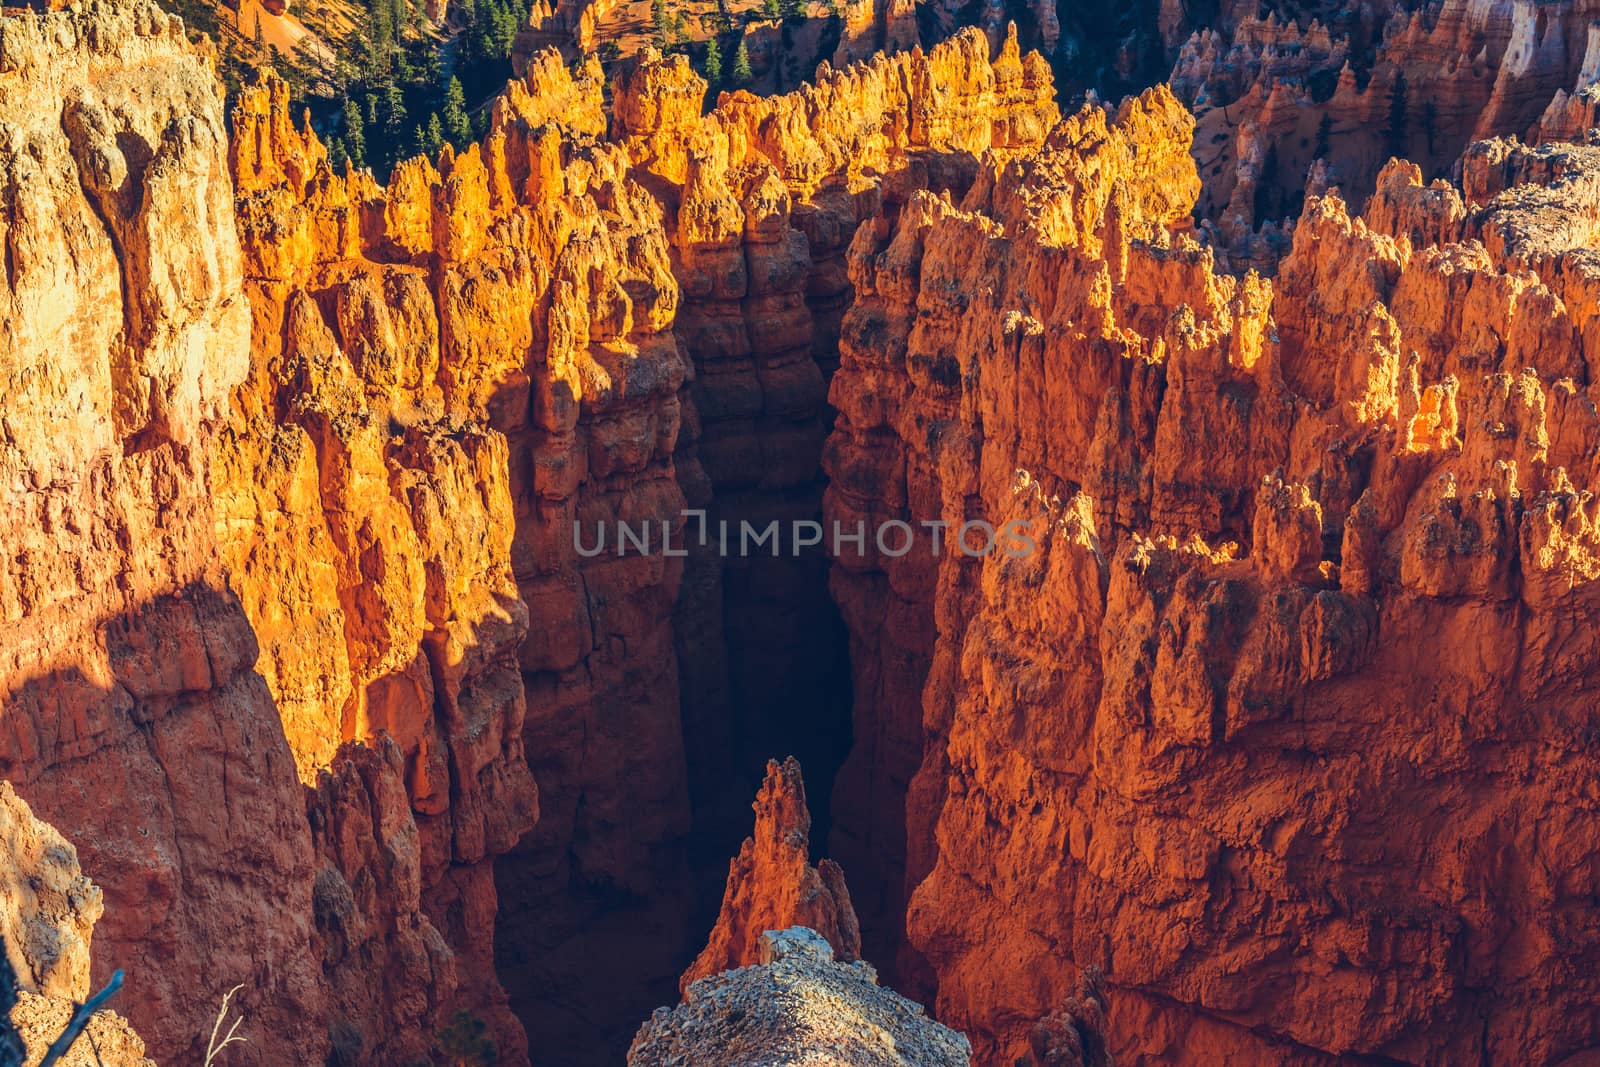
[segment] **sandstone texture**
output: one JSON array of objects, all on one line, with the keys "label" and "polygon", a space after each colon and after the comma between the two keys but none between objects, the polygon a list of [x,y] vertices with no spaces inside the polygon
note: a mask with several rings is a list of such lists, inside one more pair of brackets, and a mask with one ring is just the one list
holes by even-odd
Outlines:
[{"label": "sandstone texture", "polygon": [[715,1067],[755,1063],[785,1067],[804,1064],[819,1067],[966,1067],[972,1050],[965,1038],[923,1015],[921,1006],[879,985],[870,964],[835,962],[829,943],[817,932],[801,926],[761,934],[759,962],[700,979],[687,989],[684,1002],[674,1009],[660,1008],[640,1029],[627,1056],[628,1067],[662,1067],[686,1063]]},{"label": "sandstone texture", "polygon": [[[0,18],[0,303],[0,778],[75,846],[80,863],[0,792],[10,871],[0,926],[36,1032],[121,967],[124,1010],[158,1062],[198,1062],[221,994],[238,983],[248,1038],[228,1063],[406,1064],[444,1057],[447,1035],[478,1035],[501,1063],[615,1063],[645,1012],[687,988],[637,1034],[629,1062],[779,1062],[1045,1064],[1581,1063],[1600,1049],[1594,612],[1600,557],[1593,361],[1600,359],[1600,149],[1590,143],[1600,48],[1586,3],[1306,4],[1294,20],[1244,4],[1162,3],[1147,36],[1180,46],[1171,84],[1062,117],[1050,68],[988,4],[971,26],[924,50],[903,4],[852,6],[862,44],[900,49],[856,63],[850,46],[795,93],[718,97],[681,57],[563,62],[597,7],[538,8],[481,144],[398,165],[388,183],[336,170],[276,79],[244,87],[226,118],[210,58],[152,3]],[[912,548],[724,557],[715,530],[806,521],[870,531],[893,519],[914,530]],[[971,519],[1026,531],[1022,551],[968,551]],[[964,1039],[882,988],[864,955]],[[813,813],[841,867],[809,856]],[[722,876],[758,784],[755,831]],[[1122,82],[1136,76],[1136,41],[1109,58]],[[50,937],[24,927],[43,901]],[[619,523],[655,547],[627,550]]]},{"label": "sandstone texture", "polygon": [[833,66],[842,67],[878,52],[892,53],[909,49],[919,43],[915,4],[900,0],[853,0],[845,5],[839,43],[832,59]]},{"label": "sandstone texture", "polygon": [[[527,749],[545,796],[561,795],[562,809],[547,803],[529,846],[501,863],[502,929],[516,939],[521,1002],[570,1044],[587,1039],[591,998],[625,998],[639,1009],[621,1037],[672,989],[704,926],[687,880],[685,837],[691,825],[731,825],[730,846],[750,827],[742,811],[780,737],[795,737],[801,761],[838,762],[832,739],[846,733],[846,636],[826,591],[826,558],[819,553],[719,557],[717,526],[821,519],[827,378],[834,368],[838,326],[851,294],[844,253],[860,221],[896,209],[914,189],[964,184],[974,154],[1035,145],[1058,116],[1044,62],[969,31],[925,53],[915,50],[822,74],[815,86],[774,98],[728,93],[702,115],[705,85],[682,58],[645,58],[614,77],[609,131],[644,202],[656,205],[667,244],[659,263],[674,302],[659,313],[658,349],[684,361],[675,454],[655,469],[673,478],[654,499],[638,476],[616,471],[594,488],[595,500],[557,525],[583,593],[571,609],[571,578],[522,589],[535,616],[558,620],[571,613],[614,641],[522,659],[531,702]],[[598,558],[577,558],[567,536],[573,516],[593,528],[617,517],[669,526],[688,558],[639,557],[614,545]],[[894,816],[859,796],[841,802],[861,821]],[[703,893],[714,903],[727,852],[718,847]],[[675,931],[653,936],[654,959],[638,956],[638,929]],[[562,121],[605,129],[575,106]],[[684,506],[706,510],[705,526],[679,516]],[[891,910],[880,905],[883,932],[897,926]],[[597,964],[596,944],[615,945]],[[508,902],[514,883],[526,904]],[[568,999],[551,989],[588,990]]]},{"label": "sandstone texture", "polygon": [[[527,1056],[521,1013],[547,1047],[575,1047],[592,1037],[591,1003],[618,994],[618,1041],[682,971],[694,898],[687,846],[691,808],[690,775],[762,748],[782,705],[741,735],[733,709],[790,686],[795,707],[831,676],[798,658],[728,654],[808,637],[814,618],[833,626],[817,645],[843,665],[844,634],[825,593],[821,557],[750,568],[728,583],[710,555],[579,553],[575,530],[625,522],[683,541],[686,506],[720,502],[737,519],[820,515],[827,355],[849,294],[843,252],[857,223],[923,185],[957,181],[925,160],[1035,144],[1057,117],[1043,65],[975,34],[834,74],[790,98],[733,97],[703,117],[704,85],[681,65],[649,58],[619,82],[608,117],[596,64],[566,70],[554,52],[539,53],[497,102],[483,143],[399,166],[385,188],[360,171],[336,172],[273,78],[243,89],[225,128],[211,70],[169,17],[139,4],[6,20],[0,55],[16,85],[12,167],[55,168],[18,176],[14,212],[6,435],[12,495],[5,765],[22,792],[72,829],[109,905],[94,968],[129,970],[129,1009],[162,1059],[192,1055],[220,993],[240,980],[249,1025],[288,1036],[269,1053],[256,1041],[234,1058],[380,1064],[429,1056],[441,1031],[464,1016],[512,1063]],[[633,957],[595,946],[637,944],[639,928],[680,930]],[[806,589],[802,612],[765,610]]]},{"label": "sandstone texture", "polygon": [[1586,624],[1597,567],[1590,521],[1593,450],[1589,148],[1488,141],[1466,154],[1462,187],[1424,187],[1416,168],[1391,167],[1366,219],[1331,192],[1308,197],[1276,279],[1218,273],[1214,251],[1186,233],[1200,183],[1190,154],[1194,121],[1162,87],[1106,111],[1091,106],[1057,125],[1041,149],[984,169],[961,199],[915,194],[892,225],[861,227],[849,254],[855,293],[830,394],[840,412],[827,448],[829,514],[934,523],[1030,521],[1032,552],[954,553],[840,557],[832,580],[853,635],[859,718],[909,720],[902,736],[922,750],[906,804],[909,974],[940,1020],[969,1034],[979,1063],[1012,1063],[1089,966],[1104,970],[1108,1042],[1118,1062],[1320,1063],[1364,1056],[1406,1062],[1560,1062],[1600,1043],[1588,976],[1600,933],[1584,889],[1596,855]]},{"label": "sandstone texture", "polygon": [[[277,81],[245,90],[235,110],[231,158],[252,322],[252,373],[238,391],[218,449],[217,527],[231,585],[262,646],[257,668],[271,688],[308,800],[317,864],[314,899],[324,974],[335,987],[352,983],[329,1023],[346,1056],[392,1055],[373,1045],[395,1031],[386,1011],[417,1012],[425,1052],[430,1023],[458,1009],[492,1022],[498,1046],[517,1056],[523,1040],[492,972],[493,857],[508,850],[537,818],[537,796],[523,751],[524,694],[517,658],[529,624],[511,566],[515,521],[508,440],[487,415],[512,344],[531,327],[482,321],[470,295],[482,272],[503,283],[506,256],[480,250],[487,217],[463,223],[462,198],[488,197],[487,173],[475,149],[456,168],[449,203],[434,166],[420,159],[398,170],[387,197],[368,175],[333,175],[316,138],[289,120],[286,87]],[[385,947],[394,1000],[370,1000],[370,975],[343,966],[371,962],[362,942]],[[476,266],[423,266],[437,242]],[[371,755],[339,749],[348,742],[373,746]]]},{"label": "sandstone texture", "polygon": [[229,1063],[321,1062],[326,1051],[321,984],[312,945],[311,846],[293,759],[270,689],[252,669],[258,642],[221,564],[215,503],[220,477],[211,451],[228,411],[229,393],[250,371],[250,308],[244,294],[220,90],[209,62],[186,44],[181,25],[149,3],[89,3],[74,11],[0,19],[0,160],[6,175],[0,219],[7,255],[0,334],[0,538],[0,773],[39,816],[68,835],[104,898],[87,982],[97,988],[119,967],[128,977],[116,1008],[130,1017],[159,1062],[197,1061],[222,993],[242,981],[241,1006],[258,1032],[277,1035],[274,1055],[260,1042],[241,1048]]},{"label": "sandstone texture", "polygon": [[[78,1004],[90,996],[89,956],[93,927],[103,914],[100,889],[82,875],[75,849],[50,825],[38,819],[7,782],[0,782],[0,867],[6,874],[0,897],[0,1027],[0,1064],[35,1066],[65,1029]],[[98,1011],[65,1056],[57,1061],[67,1067],[154,1067],[139,1036],[115,1010]]]},{"label": "sandstone texture", "polygon": [[860,929],[840,867],[826,858],[813,868],[809,861],[810,818],[800,766],[792,757],[781,763],[769,762],[765,782],[753,806],[756,813],[755,830],[732,861],[718,919],[707,944],[680,980],[682,990],[699,978],[755,963],[760,951],[760,938],[763,931],[803,926],[823,937],[840,963],[860,959]]}]

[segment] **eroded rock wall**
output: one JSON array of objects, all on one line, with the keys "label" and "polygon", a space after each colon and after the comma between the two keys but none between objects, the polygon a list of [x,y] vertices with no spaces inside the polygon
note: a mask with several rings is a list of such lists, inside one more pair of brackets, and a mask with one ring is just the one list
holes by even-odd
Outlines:
[{"label": "eroded rock wall", "polygon": [[[254,91],[241,104],[234,159],[256,303],[258,374],[237,399],[238,502],[255,511],[236,547],[235,574],[268,625],[292,613],[300,624],[269,630],[270,679],[331,719],[310,725],[302,739],[303,764],[318,766],[335,743],[389,734],[400,755],[334,787],[405,793],[416,824],[422,908],[456,956],[457,1002],[489,1021],[503,1051],[522,1041],[494,974],[495,885],[492,864],[532,828],[537,811],[530,769],[547,784],[540,826],[519,859],[502,868],[502,925],[525,936],[503,950],[530,965],[514,973],[542,993],[561,982],[533,966],[576,967],[574,936],[593,904],[583,887],[606,884],[638,897],[675,879],[653,851],[685,832],[687,816],[670,615],[681,565],[666,556],[579,556],[574,523],[680,524],[684,498],[674,470],[687,365],[669,328],[678,302],[657,205],[628,175],[625,155],[591,136],[600,126],[598,68],[570,75],[552,53],[498,102],[487,138],[463,154],[404,163],[383,189],[362,173],[332,174],[313,135],[293,127],[281,86]],[[308,651],[306,620],[331,637]]]},{"label": "eroded rock wall", "polygon": [[257,639],[221,564],[215,498],[224,479],[212,452],[234,387],[249,374],[250,318],[227,164],[228,137],[214,71],[185,41],[180,24],[149,3],[89,3],[74,11],[0,19],[0,140],[3,144],[5,273],[0,317],[0,482],[0,772],[41,818],[67,833],[105,897],[90,980],[97,989],[119,967],[128,977],[118,1003],[162,1062],[197,1061],[222,993],[242,982],[241,1007],[279,1044],[245,1046],[232,1063],[321,1062],[327,1050],[324,997],[313,947],[311,884],[313,854],[291,752],[271,690],[254,669]]},{"label": "eroded rock wall", "polygon": [[1600,39],[1592,27],[1597,10],[1584,0],[1547,4],[1515,0],[1481,3],[1449,0],[1432,5],[1328,5],[1319,19],[1276,12],[1196,33],[1183,45],[1171,75],[1172,87],[1197,116],[1195,155],[1205,181],[1198,212],[1213,224],[1228,268],[1272,270],[1288,251],[1295,216],[1314,160],[1329,165],[1321,184],[1336,184],[1357,208],[1365,201],[1387,161],[1394,157],[1416,161],[1427,178],[1452,175],[1464,150],[1475,140],[1548,128],[1552,135],[1582,140],[1583,91],[1600,67]]},{"label": "eroded rock wall", "polygon": [[[823,393],[838,361],[840,320],[854,296],[845,251],[862,220],[896,214],[916,188],[965,190],[983,152],[1006,154],[1037,144],[1057,117],[1049,71],[1039,55],[1022,55],[1013,35],[994,50],[982,33],[969,29],[926,52],[915,50],[820,74],[817,84],[780,97],[724,94],[709,115],[699,114],[704,84],[681,59],[646,62],[617,81],[612,129],[662,200],[684,297],[675,328],[696,370],[691,392],[701,432],[699,453],[710,484],[711,522],[763,529],[775,519],[784,533],[779,559],[760,554],[721,561],[722,607],[732,735],[707,741],[733,748],[732,766],[758,772],[772,751],[795,751],[812,766],[836,765],[848,698],[840,689],[847,645],[826,596],[822,553],[794,554],[788,531],[795,520],[821,519],[822,443],[830,416]],[[857,742],[834,794],[833,846],[865,894],[863,927],[881,959],[895,953],[903,827],[894,775],[909,778],[908,761],[883,752],[874,740],[883,720],[876,713],[853,719]],[[849,670],[877,670],[851,649]],[[724,809],[742,820],[742,797]]]},{"label": "eroded rock wall", "polygon": [[1092,107],[1060,124],[1039,151],[984,169],[960,203],[919,192],[891,226],[861,228],[849,257],[856,292],[831,393],[840,412],[829,446],[829,515],[895,517],[909,522],[1030,521],[1032,550],[972,557],[951,550],[836,562],[853,635],[908,632],[880,621],[902,611],[925,618],[927,673],[877,685],[910,717],[905,737],[925,742],[907,803],[909,942],[928,964],[938,1017],[972,1037],[978,1063],[1012,1063],[1089,966],[1105,969],[1109,1040],[1119,1060],[1312,1063],[1365,1055],[1415,1062],[1555,1062],[1600,1040],[1586,975],[1600,942],[1583,890],[1597,857],[1593,796],[1581,783],[1599,755],[1585,726],[1586,619],[1595,598],[1591,435],[1587,152],[1579,146],[1484,145],[1465,193],[1423,188],[1419,171],[1393,170],[1370,218],[1353,217],[1335,194],[1309,199],[1278,279],[1230,278],[1184,231],[1199,185],[1189,151],[1194,124],[1168,91],[1156,88],[1109,115]]}]

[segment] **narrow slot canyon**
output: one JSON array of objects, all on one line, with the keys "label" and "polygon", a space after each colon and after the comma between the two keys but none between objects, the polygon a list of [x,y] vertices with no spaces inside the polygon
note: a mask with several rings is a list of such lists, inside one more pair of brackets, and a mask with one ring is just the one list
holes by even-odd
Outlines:
[{"label": "narrow slot canyon", "polygon": [[[1600,256],[1600,8],[1584,1],[1293,6],[1293,19],[1233,3],[1142,4],[1142,37],[1110,23],[1074,67],[1054,42],[1084,16],[1029,2],[1013,26],[993,4],[850,6],[832,63],[791,93],[715,92],[687,54],[564,55],[557,9],[533,12],[509,81],[465,141],[399,162],[385,180],[342,158],[275,73],[225,88],[216,51],[151,0],[0,16],[0,231],[8,261],[0,300],[0,842],[16,875],[0,884],[0,999],[15,993],[28,1044],[122,970],[124,993],[93,1025],[129,1053],[106,1067],[201,1062],[222,993],[257,1030],[228,1066],[709,1064],[711,1051],[894,1046],[901,1066],[1058,1067],[1215,1062],[1311,1067],[1337,1063],[1579,1064],[1600,1051],[1600,809],[1593,699],[1600,589]],[[1134,93],[1063,109],[1063,72]]]}]

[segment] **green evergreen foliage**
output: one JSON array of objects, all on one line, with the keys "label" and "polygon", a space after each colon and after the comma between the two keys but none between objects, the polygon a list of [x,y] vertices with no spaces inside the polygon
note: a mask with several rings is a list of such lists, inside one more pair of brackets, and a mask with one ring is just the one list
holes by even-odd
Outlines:
[{"label": "green evergreen foliage", "polygon": [[407,114],[404,90],[396,81],[388,80],[383,87],[383,127],[385,135],[394,142],[404,138],[407,128]]},{"label": "green evergreen foliage", "polygon": [[445,143],[445,139],[442,122],[438,113],[433,112],[426,125],[418,129],[418,146],[420,153],[431,158],[436,158]]},{"label": "green evergreen foliage", "polygon": [[[289,84],[294,119],[307,110],[334,163],[369,167],[384,182],[395,163],[421,149],[433,152],[446,141],[461,150],[482,134],[489,110],[479,105],[501,90],[511,75],[510,55],[518,31],[527,19],[532,0],[451,0],[448,29],[429,22],[417,0],[355,0],[356,29],[346,34],[326,7],[310,0],[295,13],[328,47],[328,52],[308,49],[277,52],[259,25],[238,33],[232,15],[216,0],[158,0],[166,8],[182,17],[192,36],[207,32],[217,44],[218,66],[230,110],[242,86],[255,82],[259,71],[272,69]],[[461,35],[442,60],[440,51],[458,27]]]},{"label": "green evergreen foliage", "polygon": [[1317,128],[1313,154],[1315,158],[1326,159],[1329,155],[1331,144],[1332,120],[1330,115],[1324,112]]},{"label": "green evergreen foliage", "polygon": [[720,85],[722,78],[722,66],[721,51],[717,38],[713,36],[707,43],[703,66],[703,73],[710,87],[713,91]]},{"label": "green evergreen foliage", "polygon": [[735,53],[732,74],[733,85],[741,87],[746,86],[751,82],[753,76],[747,47],[742,38]]},{"label": "green evergreen foliage", "polygon": [[344,141],[349,158],[358,167],[364,167],[366,163],[365,136],[365,126],[360,107],[354,99],[347,99],[343,107]]},{"label": "green evergreen foliage", "polygon": [[471,124],[467,110],[465,93],[459,78],[452,76],[449,80],[446,89],[442,116],[444,136],[459,150],[464,148],[473,140]]},{"label": "green evergreen foliage", "polygon": [[448,1025],[435,1036],[437,1049],[453,1067],[496,1067],[499,1061],[497,1046],[488,1035],[488,1029],[484,1021],[463,1009],[455,1014]]}]

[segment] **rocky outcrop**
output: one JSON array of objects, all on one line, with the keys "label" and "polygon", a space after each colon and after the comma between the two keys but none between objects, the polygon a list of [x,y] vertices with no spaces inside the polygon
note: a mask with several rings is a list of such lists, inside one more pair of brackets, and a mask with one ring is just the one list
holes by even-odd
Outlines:
[{"label": "rocky outcrop", "polygon": [[74,11],[0,19],[0,125],[6,193],[0,211],[8,266],[0,292],[0,391],[8,398],[0,427],[0,537],[0,772],[41,818],[66,832],[105,899],[87,981],[98,989],[117,968],[128,978],[118,1002],[161,1062],[198,1062],[221,994],[238,983],[252,1032],[274,1034],[277,1045],[244,1045],[229,1063],[321,1062],[325,1056],[324,1001],[312,943],[311,847],[292,755],[270,690],[253,668],[258,642],[220,562],[215,447],[232,388],[249,373],[250,339],[219,89],[209,62],[186,43],[181,26],[151,3],[88,3]]},{"label": "rocky outcrop", "polygon": [[[0,866],[7,874],[0,891],[0,986],[5,989],[0,1015],[0,1062],[36,1065],[65,1029],[77,1006],[90,996],[90,950],[93,927],[103,914],[102,891],[82,874],[75,848],[50,825],[39,820],[6,782],[0,782]],[[97,1011],[86,1026],[86,1033],[59,1062],[68,1067],[153,1067],[137,1034],[116,1011]],[[18,1049],[9,1044],[12,1034],[22,1047]]]},{"label": "rocky outcrop", "polygon": [[[321,769],[342,765],[336,749],[349,740],[394,747],[356,775],[348,766],[317,786],[309,811],[319,850],[316,903],[324,969],[334,990],[354,984],[330,1025],[343,1054],[360,1062],[383,1053],[369,1041],[434,998],[434,1021],[459,1008],[491,1021],[500,1049],[515,1057],[523,1041],[493,974],[494,857],[509,850],[536,819],[536,797],[523,750],[524,694],[517,658],[529,624],[512,565],[516,520],[509,439],[487,412],[493,402],[515,410],[496,390],[507,375],[523,375],[528,326],[489,294],[540,261],[494,247],[488,236],[489,172],[477,147],[440,173],[421,159],[402,166],[386,191],[365,174],[334,175],[315,136],[292,125],[283,84],[247,89],[236,110],[232,161],[253,323],[251,375],[235,394],[232,419],[219,443],[219,529],[230,582],[262,645],[260,668],[274,694],[303,782],[316,785]],[[340,968],[372,954],[355,949],[364,938],[388,942],[395,959],[427,977],[452,965],[458,984],[426,982],[427,997],[391,976],[391,1001],[360,994],[372,976]],[[369,863],[380,856],[379,891],[351,893]],[[371,827],[350,823],[350,807],[371,814]]]},{"label": "rocky outcrop", "polygon": [[707,944],[680,980],[681,990],[700,978],[756,962],[761,932],[802,925],[821,935],[832,948],[834,958],[849,963],[860,958],[860,929],[840,867],[826,858],[812,868],[809,859],[809,834],[811,822],[799,763],[792,756],[781,763],[768,761],[766,780],[753,806],[756,813],[755,829],[731,863],[720,913]]},{"label": "rocky outcrop", "polygon": [[[829,459],[828,517],[901,520],[920,532],[913,552],[842,554],[832,578],[855,642],[858,721],[898,722],[919,763],[906,800],[908,941],[924,962],[937,1016],[970,1036],[979,1063],[1008,1063],[1029,1052],[1033,1020],[1053,1016],[1089,967],[1102,968],[1116,1021],[1105,1037],[1116,1059],[1310,1064],[1364,1056],[1419,1062],[1555,1061],[1599,1042],[1582,979],[1600,943],[1582,911],[1582,874],[1597,853],[1591,796],[1571,777],[1599,757],[1579,724],[1587,685],[1580,633],[1595,594],[1585,491],[1594,474],[1588,299],[1590,192],[1583,146],[1484,146],[1465,189],[1422,186],[1420,172],[1392,168],[1369,217],[1353,216],[1334,192],[1308,199],[1277,281],[1228,277],[1184,229],[1197,188],[1184,109],[1155,89],[1109,116],[1092,107],[1061,123],[1039,150],[983,170],[960,204],[919,192],[889,225],[862,227],[849,255],[857,299],[845,318]],[[931,535],[972,520],[1026,524],[1027,543],[934,552]]]},{"label": "rocky outcrop", "polygon": [[828,941],[811,929],[796,927],[761,934],[760,962],[701,979],[687,989],[685,1001],[674,1009],[660,1008],[640,1029],[627,1056],[628,1067],[665,1067],[670,1064],[691,1063],[713,1067],[751,1062],[779,1065],[813,1063],[821,1053],[830,1062],[876,1067],[966,1067],[972,1049],[964,1037],[927,1018],[919,1005],[877,984],[877,976],[870,964],[835,962]]},{"label": "rocky outcrop", "polygon": [[839,43],[832,58],[833,67],[843,67],[879,52],[892,53],[906,50],[919,44],[914,3],[896,0],[850,0],[845,5]]},{"label": "rocky outcrop", "polygon": [[[662,184],[675,266],[685,296],[673,329],[696,369],[691,394],[700,429],[699,453],[711,490],[710,530],[820,520],[826,383],[838,362],[839,320],[853,297],[845,250],[862,220],[895,213],[917,187],[963,192],[985,152],[1002,158],[1039,143],[1057,116],[1048,68],[1037,54],[1022,55],[1013,35],[994,54],[982,34],[968,29],[926,53],[916,49],[838,71],[822,70],[816,85],[779,98],[725,93],[710,115],[699,115],[704,84],[681,58],[645,62],[616,81],[612,125],[636,166]],[[774,555],[730,552],[721,565],[721,627],[727,658],[725,699],[739,719],[698,706],[689,720],[691,778],[728,780],[695,772],[704,765],[758,768],[780,743],[814,766],[837,765],[848,697],[836,689],[845,672],[845,639],[824,591],[825,557],[787,543]],[[858,887],[867,886],[863,929],[883,938],[880,955],[893,954],[903,830],[893,776],[910,774],[901,755],[860,744],[835,793],[834,843]],[[705,694],[707,670],[701,647],[682,661],[693,692]],[[828,710],[836,717],[824,727],[795,732],[793,722],[816,723]],[[680,611],[679,633],[704,629],[693,616]]]},{"label": "rocky outcrop", "polygon": [[1107,1006],[1100,973],[1092,968],[1080,977],[1077,989],[1066,1001],[1059,1012],[1042,1019],[1030,1033],[1025,1067],[1114,1067],[1115,1060],[1108,1053]]},{"label": "rocky outcrop", "polygon": [[513,70],[518,78],[525,78],[530,65],[544,61],[540,58],[551,49],[568,61],[593,56],[598,41],[600,20],[617,6],[617,0],[590,0],[553,5],[546,0],[535,0],[531,5],[527,21],[518,31],[512,43],[510,56]]},{"label": "rocky outcrop", "polygon": [[1450,0],[1411,11],[1404,5],[1333,5],[1321,21],[1278,17],[1240,19],[1234,27],[1200,30],[1183,46],[1171,77],[1173,88],[1197,115],[1196,160],[1207,181],[1199,212],[1213,223],[1231,269],[1272,269],[1288,250],[1287,234],[1276,221],[1296,215],[1308,170],[1317,158],[1326,161],[1343,193],[1358,205],[1369,195],[1390,157],[1414,160],[1427,178],[1448,175],[1467,146],[1478,139],[1529,132],[1552,139],[1582,139],[1587,87],[1600,60],[1600,40],[1591,28],[1598,9],[1583,0],[1552,5],[1513,0],[1484,3]]},{"label": "rocky outcrop", "polygon": [[[626,523],[684,545],[686,505],[707,509],[706,528],[819,518],[825,381],[849,284],[840,260],[854,226],[920,185],[959,186],[971,179],[969,155],[1036,144],[1056,116],[1047,68],[1009,41],[992,60],[988,40],[972,32],[939,47],[827,73],[816,87],[769,100],[736,93],[702,116],[705,85],[683,61],[648,56],[623,70],[614,87],[608,144],[596,63],[569,72],[550,51],[532,59],[497,104],[483,145],[401,165],[385,189],[361,173],[334,174],[313,134],[294,125],[281,86],[252,88],[241,97],[232,157],[255,326],[253,374],[237,392],[223,451],[230,579],[263,642],[261,668],[280,704],[302,778],[310,784],[343,742],[391,738],[400,755],[318,787],[313,826],[369,794],[383,818],[320,846],[325,970],[350,956],[348,929],[397,931],[403,914],[341,889],[377,851],[415,858],[421,907],[454,956],[458,988],[439,1010],[466,1007],[490,1021],[503,1048],[519,1043],[494,981],[488,920],[496,914],[515,1005],[546,1041],[567,1045],[593,1039],[587,1004],[601,994],[643,1009],[682,968],[682,945],[658,938],[649,957],[594,951],[609,939],[636,945],[638,927],[687,929],[689,801],[706,814],[744,783],[729,774],[804,708],[843,708],[843,635],[826,596],[821,554],[718,562],[702,540],[695,553],[578,549]],[[518,850],[498,861],[499,913],[487,865],[511,846],[533,817],[524,759],[544,788],[539,824]],[[391,813],[398,776],[408,798],[418,843]],[[412,951],[361,976],[350,989],[424,957]],[[370,1019],[346,1018],[341,1033],[376,1035]],[[812,744],[836,745],[842,721]]]},{"label": "rocky outcrop", "polygon": [[[705,84],[680,57],[621,66],[606,113],[599,68],[539,52],[498,101],[482,144],[400,164],[388,184],[333,167],[274,81],[243,90],[228,143],[212,74],[173,21],[141,2],[0,24],[5,249],[0,596],[0,769],[41,814],[69,831],[107,903],[88,980],[127,970],[127,1010],[160,1060],[195,1060],[220,992],[242,981],[252,1040],[230,1062],[407,1062],[464,1033],[520,1063],[529,1043],[614,1057],[642,1006],[666,1000],[693,947],[696,875],[778,738],[806,731],[827,768],[847,732],[855,743],[830,795],[830,849],[850,870],[869,955],[971,1037],[980,1063],[1123,1060],[1556,1062],[1600,1045],[1595,1002],[1590,614],[1600,563],[1591,493],[1600,421],[1588,392],[1600,339],[1600,148],[1558,140],[1586,114],[1546,83],[1571,75],[1583,5],[1459,4],[1294,27],[1224,7],[1245,49],[1210,42],[1184,59],[1200,123],[1165,88],[1060,120],[1046,62],[977,30],[835,71],[783,97],[727,94],[703,114]],[[633,1053],[643,1063],[746,1032],[756,1050],[890,1032],[912,1062],[963,1062],[967,1047],[814,943],[802,953],[689,983],[685,1005],[648,1023]],[[746,963],[763,927],[815,923],[843,956],[857,950],[838,868],[809,862],[799,771],[774,766],[698,974]],[[703,531],[801,522],[855,535],[832,553],[722,561]],[[1460,185],[1430,180],[1466,136],[1540,123],[1539,142],[1479,140],[1462,155]],[[1358,123],[1318,151],[1305,99]],[[1406,119],[1408,165],[1375,148],[1384,116]],[[1274,199],[1312,156],[1325,157],[1304,200]],[[1359,80],[1347,62],[1368,31],[1383,43]],[[1444,148],[1411,122],[1432,101]]]}]

